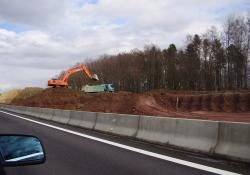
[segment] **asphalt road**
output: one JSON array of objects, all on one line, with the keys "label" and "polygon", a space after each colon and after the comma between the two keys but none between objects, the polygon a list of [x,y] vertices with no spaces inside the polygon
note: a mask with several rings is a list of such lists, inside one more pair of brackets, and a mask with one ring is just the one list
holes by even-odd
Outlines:
[{"label": "asphalt road", "polygon": [[[17,134],[25,134],[34,135],[40,138],[45,146],[47,159],[45,163],[40,165],[27,166],[23,167],[9,167],[5,168],[6,174],[15,175],[168,175],[182,175],[200,175],[213,174],[213,173],[160,159],[152,157],[96,141],[65,132],[11,116],[0,111],[0,133]],[[64,128],[94,136],[100,138],[115,141],[119,143],[130,145],[143,149],[161,153],[165,155],[175,156],[175,151],[161,149],[146,144],[134,142],[127,139],[112,136],[108,136],[104,134],[91,131],[39,120],[40,121]],[[225,169],[236,172],[245,173],[250,172],[248,165],[235,164],[236,166],[229,165],[222,160],[214,160],[210,158],[206,158],[193,155],[189,155],[187,156],[185,152],[177,152],[175,157],[179,158],[183,157],[190,160],[203,164]]]}]

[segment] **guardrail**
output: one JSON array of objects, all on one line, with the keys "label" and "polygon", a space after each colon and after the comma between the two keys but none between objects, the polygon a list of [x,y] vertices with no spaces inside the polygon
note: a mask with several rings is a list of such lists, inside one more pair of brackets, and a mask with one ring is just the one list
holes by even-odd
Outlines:
[{"label": "guardrail", "polygon": [[179,147],[184,149],[208,154],[250,163],[250,123],[229,122],[185,119],[149,116],[143,116],[122,114],[106,113],[102,113],[78,111],[53,109],[47,108],[30,107],[7,105],[0,104],[0,109],[31,116],[37,118],[48,120],[64,124],[100,131],[134,138],[153,143],[158,143],[164,145],[169,145]]}]

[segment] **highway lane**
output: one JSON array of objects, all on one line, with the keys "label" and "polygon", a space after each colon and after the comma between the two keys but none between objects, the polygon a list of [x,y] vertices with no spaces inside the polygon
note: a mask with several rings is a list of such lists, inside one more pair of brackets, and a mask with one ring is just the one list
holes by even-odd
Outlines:
[{"label": "highway lane", "polygon": [[[85,138],[48,127],[44,126],[28,121],[0,112],[0,133],[9,133],[30,134],[38,136],[43,141],[46,151],[47,159],[46,164],[22,167],[10,167],[5,169],[6,173],[12,175],[19,174],[41,175],[39,174],[54,175],[67,175],[71,174],[78,175],[84,174],[88,175],[119,175],[117,174],[126,175],[137,175],[141,174],[145,175],[150,174],[154,175],[161,174],[186,174],[184,175],[193,174],[212,174],[212,173],[178,164],[134,152],[110,145]],[[61,125],[62,128],[67,126]],[[82,129],[81,132],[85,132]]]}]

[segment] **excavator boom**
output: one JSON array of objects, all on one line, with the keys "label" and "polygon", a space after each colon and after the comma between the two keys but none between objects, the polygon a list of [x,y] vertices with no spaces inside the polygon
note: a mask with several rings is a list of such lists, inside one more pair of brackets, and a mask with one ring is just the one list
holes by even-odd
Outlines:
[{"label": "excavator boom", "polygon": [[67,87],[68,85],[68,80],[69,76],[77,72],[83,71],[89,78],[95,81],[98,81],[99,80],[97,75],[96,74],[92,74],[88,68],[87,65],[83,64],[82,65],[72,68],[65,72],[62,78],[63,79],[53,79],[48,81],[48,86],[50,86],[57,87],[55,86]]}]

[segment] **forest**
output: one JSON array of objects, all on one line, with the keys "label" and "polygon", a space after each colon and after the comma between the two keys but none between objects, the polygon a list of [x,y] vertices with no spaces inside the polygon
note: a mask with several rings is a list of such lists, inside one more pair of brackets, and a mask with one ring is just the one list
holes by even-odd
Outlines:
[{"label": "forest", "polygon": [[[104,83],[112,83],[117,91],[143,92],[155,89],[184,90],[201,91],[237,90],[250,89],[250,71],[249,58],[250,36],[250,17],[238,16],[230,16],[225,22],[222,29],[220,30],[213,26],[203,34],[187,35],[185,43],[183,47],[178,49],[175,44],[171,44],[164,49],[159,48],[156,44],[146,45],[143,50],[134,49],[129,52],[120,53],[115,55],[105,55],[101,56],[97,59],[87,62],[91,70],[99,76],[100,80],[97,84]],[[79,73],[70,77],[69,82],[70,86],[75,89],[81,89],[82,86],[88,84],[95,84]]]}]

